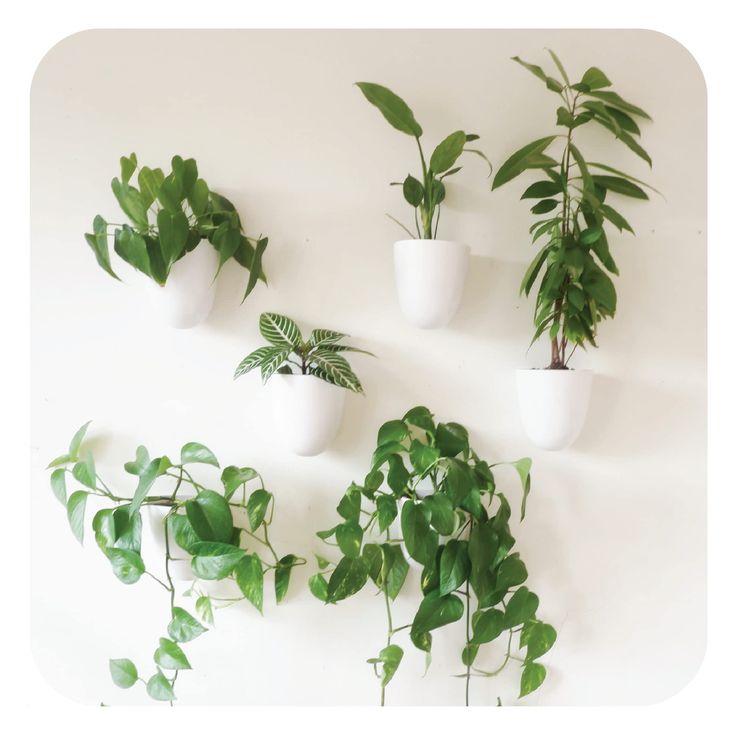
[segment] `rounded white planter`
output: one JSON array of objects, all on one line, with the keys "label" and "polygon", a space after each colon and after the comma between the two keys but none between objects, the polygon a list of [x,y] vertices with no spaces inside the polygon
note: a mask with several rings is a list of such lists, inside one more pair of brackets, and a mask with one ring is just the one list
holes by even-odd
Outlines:
[{"label": "rounded white planter", "polygon": [[218,254],[208,241],[202,241],[195,249],[173,264],[165,285],[161,286],[146,277],[146,287],[152,305],[165,323],[174,328],[184,329],[193,327],[203,322],[209,314],[214,302],[216,287],[213,281],[218,266]]},{"label": "rounded white planter", "polygon": [[398,241],[394,244],[395,279],[401,311],[411,324],[424,329],[432,329],[445,326],[451,321],[461,302],[468,265],[470,250],[468,246],[454,241],[440,240],[414,239]]},{"label": "rounded white planter", "polygon": [[517,390],[522,423],[529,439],[540,448],[550,450],[561,450],[571,445],[578,437],[585,421],[592,387],[593,371],[587,370],[519,369],[517,373]]},{"label": "rounded white planter", "polygon": [[313,456],[325,451],[337,433],[342,420],[346,389],[330,384],[316,376],[296,374],[277,374],[269,378],[268,387],[271,392],[272,410],[274,426],[282,444],[296,454],[303,456]]}]

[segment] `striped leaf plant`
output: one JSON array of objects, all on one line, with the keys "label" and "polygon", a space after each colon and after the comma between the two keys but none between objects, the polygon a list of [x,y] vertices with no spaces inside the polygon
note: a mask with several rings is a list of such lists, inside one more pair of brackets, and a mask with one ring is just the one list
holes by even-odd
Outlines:
[{"label": "striped leaf plant", "polygon": [[286,316],[273,313],[262,313],[259,322],[260,333],[270,344],[259,348],[247,355],[238,365],[234,375],[236,379],[246,373],[259,368],[264,385],[274,373],[312,375],[332,384],[363,394],[362,385],[342,353],[353,352],[373,355],[367,351],[347,345],[342,342],[348,335],[325,329],[314,329],[306,340],[295,322]]}]

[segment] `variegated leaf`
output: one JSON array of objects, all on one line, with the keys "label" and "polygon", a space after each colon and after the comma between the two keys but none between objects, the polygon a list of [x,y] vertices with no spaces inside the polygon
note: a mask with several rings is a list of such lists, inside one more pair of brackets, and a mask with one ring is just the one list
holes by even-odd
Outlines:
[{"label": "variegated leaf", "polygon": [[267,348],[272,352],[260,364],[262,380],[265,384],[269,379],[287,359],[291,351],[291,347],[276,347],[272,348]]},{"label": "variegated leaf", "polygon": [[359,393],[363,392],[362,386],[346,360],[331,349],[326,347],[317,349],[309,355],[310,365],[315,369],[313,372],[329,382]]},{"label": "variegated leaf", "polygon": [[260,318],[259,325],[260,331],[264,338],[274,345],[279,347],[284,346],[293,347],[301,344],[302,338],[299,328],[294,321],[287,317],[282,315],[271,313],[263,313]]},{"label": "variegated leaf", "polygon": [[321,329],[312,330],[309,340],[309,345],[312,347],[318,347],[323,345],[333,344],[348,336],[345,334],[329,330]]},{"label": "variegated leaf", "polygon": [[264,360],[272,354],[274,348],[270,347],[261,347],[251,353],[243,359],[236,369],[234,376],[235,379],[248,372],[254,368],[260,366]]}]

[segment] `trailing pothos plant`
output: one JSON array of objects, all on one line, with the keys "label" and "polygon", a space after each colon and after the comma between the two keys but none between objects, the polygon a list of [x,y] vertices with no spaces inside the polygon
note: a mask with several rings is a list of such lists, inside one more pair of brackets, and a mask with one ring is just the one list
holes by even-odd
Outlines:
[{"label": "trailing pothos plant", "polygon": [[408,233],[411,238],[436,239],[442,203],[446,195],[445,179],[458,173],[462,167],[455,165],[463,153],[472,153],[481,157],[492,167],[484,153],[476,148],[468,148],[467,144],[477,140],[480,136],[459,130],[452,133],[439,143],[427,162],[421,142],[423,130],[408,105],[398,96],[386,87],[374,83],[358,82],[356,84],[369,102],[377,108],[392,127],[414,138],[418,146],[421,168],[420,178],[410,174],[401,182],[392,182],[391,186],[401,186],[405,200],[413,208],[416,234],[392,216],[387,215]]},{"label": "trailing pothos plant", "polygon": [[[218,253],[218,274],[223,265],[232,258],[250,272],[243,299],[250,294],[259,279],[265,283],[266,279],[262,264],[262,256],[268,244],[268,237],[253,238],[245,234],[240,216],[231,201],[210,189],[204,179],[199,177],[196,160],[175,155],[171,162],[172,171],[165,175],[161,168],[138,167],[136,153],[120,158],[121,174],[112,180],[112,190],[123,212],[128,218],[129,223],[109,223],[99,214],[93,219],[93,233],[86,233],[85,237],[101,267],[114,278],[119,279],[111,265],[108,241],[112,234],[115,252],[125,261],[160,285],[165,285],[173,264],[206,240]],[[138,188],[130,182],[137,171]]]},{"label": "trailing pothos plant", "polygon": [[296,322],[285,316],[272,313],[264,313],[260,316],[259,327],[261,334],[270,344],[257,349],[244,358],[238,366],[234,375],[235,379],[258,367],[265,384],[274,373],[313,375],[329,383],[359,393],[363,392],[362,386],[347,360],[340,354],[348,351],[373,355],[367,351],[343,344],[342,340],[348,336],[342,333],[323,329],[315,329],[305,341]]},{"label": "trailing pothos plant", "polygon": [[[170,617],[165,636],[161,637],[153,655],[154,672],[145,680],[130,659],[111,659],[108,666],[114,683],[124,689],[142,681],[151,699],[171,702],[175,699],[174,686],[180,672],[192,668],[181,645],[200,636],[214,623],[213,610],[246,599],[262,613],[265,574],[273,571],[276,602],[282,601],[286,595],[293,567],[306,562],[293,554],[279,555],[269,540],[269,529],[274,515],[274,497],[265,487],[261,476],[253,468],[229,466],[221,470],[222,489],[213,490],[195,480],[190,466],[203,463],[220,468],[217,458],[206,446],[191,441],[182,447],[178,463],[164,455],[151,459],[147,448],[138,446],[134,460],[124,464],[125,471],[138,479],[132,496],[118,496],[98,474],[92,453],[83,449],[82,444],[89,422],[74,435],[67,452],[50,462],[52,491],[65,508],[73,535],[83,544],[85,533],[85,512],[88,499],[92,497],[109,505],[95,513],[90,524],[96,543],[110,562],[113,574],[124,584],[135,584],[145,575],[165,590],[169,600]],[[153,574],[147,567],[141,555],[142,521],[141,508],[163,507],[163,579]],[[189,555],[194,581],[181,595],[194,600],[194,615],[178,601],[178,591],[170,567],[175,560],[174,543]],[[206,581],[233,579],[241,591],[241,596],[217,597],[206,590]],[[69,485],[81,487],[68,493]]]},{"label": "trailing pothos plant", "polygon": [[[550,55],[562,79],[548,75],[540,66],[528,63],[517,57],[512,58],[542,81],[561,102],[556,111],[556,121],[563,131],[531,142],[512,154],[496,173],[493,183],[494,190],[528,170],[540,171],[545,177],[525,188],[520,198],[538,200],[531,208],[532,214],[542,216],[530,228],[534,243],[543,238],[544,244],[533,259],[522,280],[521,292],[528,296],[541,273],[534,314],[535,332],[532,343],[546,332],[551,340],[551,369],[564,369],[576,346],[596,345],[597,326],[601,320],[615,315],[617,299],[614,283],[608,274],[619,274],[610,250],[605,226],[610,223],[620,232],[634,232],[627,220],[611,205],[609,195],[648,200],[644,182],[607,164],[587,159],[575,143],[576,131],[591,122],[603,128],[651,166],[651,159],[639,143],[640,129],[636,119],[651,120],[646,112],[610,89],[611,83],[605,74],[596,67],[589,68],[578,82],[572,83],[558,57],[550,50]],[[556,143],[559,147],[556,155],[549,155],[549,150]]]},{"label": "trailing pothos plant", "polygon": [[[427,665],[432,646],[432,632],[464,618],[465,644],[458,656],[464,666],[465,704],[469,703],[470,678],[496,676],[512,660],[521,660],[520,698],[540,687],[547,671],[537,660],[551,648],[557,636],[553,627],[537,618],[538,597],[524,585],[528,572],[518,553],[512,552],[515,542],[509,527],[511,509],[507,497],[496,487],[493,468],[501,463],[489,464],[472,450],[466,429],[457,423],[436,423],[427,407],[412,408],[403,418],[386,422],[379,430],[370,470],[362,484],[351,483],[336,509],[343,520],[317,536],[337,548],[342,555],[336,565],[320,556],[316,557],[321,571],[308,580],[313,595],[327,603],[335,603],[359,592],[370,579],[384,598],[388,628],[385,646],[369,660],[380,682],[381,704],[385,703],[385,691],[404,656],[403,648],[395,642],[394,635],[406,629],[414,646],[427,654]],[[422,566],[420,585],[421,601],[411,623],[394,624],[391,603],[403,590],[409,568],[405,553]],[[500,638],[505,640],[503,659],[492,671],[475,665],[482,646]],[[530,487],[530,458],[523,458],[513,463],[523,484],[522,520]],[[398,535],[393,531],[397,518],[401,529]],[[518,658],[515,647],[526,651]]]}]

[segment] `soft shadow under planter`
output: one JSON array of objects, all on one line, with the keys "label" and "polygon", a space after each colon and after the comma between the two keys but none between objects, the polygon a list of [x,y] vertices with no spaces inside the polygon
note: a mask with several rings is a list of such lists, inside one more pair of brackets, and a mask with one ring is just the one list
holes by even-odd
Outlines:
[{"label": "soft shadow under planter", "polygon": [[205,321],[210,313],[214,302],[216,287],[214,280],[218,263],[217,251],[208,243],[203,241],[193,250],[174,263],[163,287],[146,278],[146,288],[152,305],[167,325],[180,329],[191,328]]},{"label": "soft shadow under planter", "polygon": [[272,411],[274,426],[282,444],[296,454],[303,456],[313,456],[324,452],[338,433],[342,420],[346,390],[312,375],[290,374],[274,374],[267,385],[271,393]]},{"label": "soft shadow under planter", "polygon": [[394,245],[395,279],[401,311],[411,324],[424,329],[432,329],[446,326],[454,316],[461,302],[468,265],[470,250],[466,244],[445,240],[413,239],[397,241]]},{"label": "soft shadow under planter", "polygon": [[535,445],[545,450],[561,450],[571,445],[580,434],[586,417],[591,393],[593,374],[592,370],[550,369],[518,369],[517,374],[517,389],[521,418],[526,434]]}]

